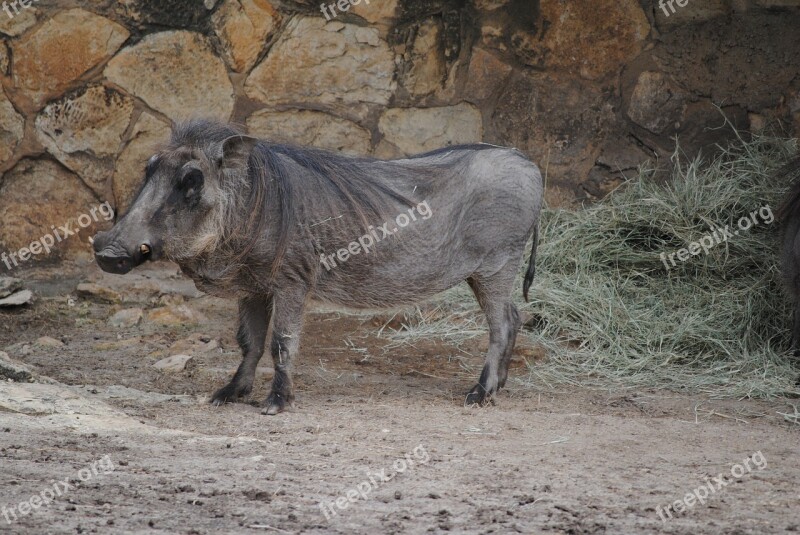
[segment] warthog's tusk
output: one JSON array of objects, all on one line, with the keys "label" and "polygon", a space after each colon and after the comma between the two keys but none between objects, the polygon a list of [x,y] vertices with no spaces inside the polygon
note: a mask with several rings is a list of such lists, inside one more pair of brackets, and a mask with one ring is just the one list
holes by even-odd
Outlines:
[{"label": "warthog's tusk", "polygon": [[94,244],[94,240],[93,237],[90,236],[88,239],[89,243],[92,245]]},{"label": "warthog's tusk", "polygon": [[148,254],[151,252],[151,248],[147,244],[143,244],[140,246],[140,250],[142,254]]}]

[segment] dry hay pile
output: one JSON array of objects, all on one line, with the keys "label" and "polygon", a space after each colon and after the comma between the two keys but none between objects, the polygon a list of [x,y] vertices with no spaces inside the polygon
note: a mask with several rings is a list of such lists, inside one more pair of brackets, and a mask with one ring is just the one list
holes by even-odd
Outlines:
[{"label": "dry hay pile", "polygon": [[[519,307],[532,318],[520,334],[545,347],[545,362],[532,364],[526,383],[539,388],[570,384],[632,388],[661,388],[726,397],[800,396],[800,360],[794,360],[788,352],[791,306],[783,290],[779,269],[780,227],[773,217],[789,185],[786,179],[776,179],[776,171],[797,149],[796,141],[770,137],[757,137],[749,141],[740,140],[710,160],[699,158],[686,162],[676,154],[672,160],[673,174],[671,181],[656,181],[653,167],[643,167],[636,176],[600,203],[578,211],[544,210],[536,275],[531,302]],[[405,344],[421,337],[436,336],[468,348],[467,341],[485,333],[485,326],[466,285],[446,293],[437,304],[438,313],[410,313],[404,328],[387,334]],[[676,252],[726,226],[737,234],[716,245],[697,254],[667,269],[660,255]],[[740,219],[754,213],[757,224],[746,230],[739,228]]]}]

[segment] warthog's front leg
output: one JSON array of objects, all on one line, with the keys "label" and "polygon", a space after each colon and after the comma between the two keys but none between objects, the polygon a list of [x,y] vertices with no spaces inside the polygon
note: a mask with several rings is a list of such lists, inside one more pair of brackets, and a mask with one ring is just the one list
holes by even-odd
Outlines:
[{"label": "warthog's front leg", "polygon": [[242,350],[243,358],[237,371],[229,384],[217,391],[211,398],[211,402],[216,405],[234,401],[243,396],[247,395],[251,392],[257,365],[263,354],[265,346],[265,342],[273,307],[272,297],[254,296],[239,300],[239,329],[237,335],[237,340]]},{"label": "warthog's front leg", "polygon": [[287,406],[291,405],[294,399],[293,385],[291,375],[292,360],[298,352],[302,327],[306,292],[299,290],[283,290],[280,294],[275,296],[275,313],[272,336],[271,349],[275,371],[272,383],[272,389],[264,404],[263,414],[274,415],[283,411]]}]

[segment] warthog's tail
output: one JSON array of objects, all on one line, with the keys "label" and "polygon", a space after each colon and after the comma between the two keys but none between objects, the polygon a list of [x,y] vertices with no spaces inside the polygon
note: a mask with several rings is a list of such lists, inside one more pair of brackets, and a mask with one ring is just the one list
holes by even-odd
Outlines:
[{"label": "warthog's tail", "polygon": [[535,274],[535,265],[538,240],[538,221],[533,232],[533,239],[528,268],[524,278],[523,287],[523,293],[525,301],[528,302],[528,293]]}]

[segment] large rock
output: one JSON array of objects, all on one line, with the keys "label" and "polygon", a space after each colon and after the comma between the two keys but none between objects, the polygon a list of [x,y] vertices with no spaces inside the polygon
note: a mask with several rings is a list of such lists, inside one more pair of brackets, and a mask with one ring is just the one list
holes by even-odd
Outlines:
[{"label": "large rock", "polygon": [[361,1],[358,3],[353,2],[350,9],[350,12],[363,18],[372,24],[387,27],[395,20],[397,16],[399,0],[372,0],[371,2]]},{"label": "large rock", "polygon": [[548,174],[548,185],[556,185],[571,188],[585,180],[597,160],[604,138],[608,132],[618,129],[616,114],[606,94],[602,93],[594,84],[574,78],[565,80],[553,77],[521,76],[513,79],[499,96],[497,108],[491,118],[489,142],[516,147],[524,152]]},{"label": "large rock", "polygon": [[147,112],[143,112],[140,116],[130,134],[130,139],[117,160],[113,178],[113,190],[116,210],[121,216],[126,213],[139,189],[144,178],[146,162],[155,151],[157,144],[167,140],[170,133],[170,127]]},{"label": "large rock", "polygon": [[394,57],[386,42],[381,39],[377,29],[356,26],[335,21],[326,23],[324,17],[299,17],[293,20],[265,59],[253,71],[246,81],[245,90],[249,97],[269,105],[296,105],[305,107],[326,106],[345,114],[367,115],[369,105],[386,106],[395,89],[394,74]]},{"label": "large rock", "polygon": [[11,18],[6,16],[6,12],[0,12],[0,33],[13,37],[19,36],[36,24],[37,18],[39,12],[36,8],[30,7],[26,9],[19,9],[19,13],[17,13]]},{"label": "large rock", "polygon": [[105,76],[112,82],[145,101],[149,106],[175,120],[185,119],[194,114],[198,114],[223,120],[228,120],[233,110],[234,100],[233,88],[222,60],[215,56],[206,38],[197,33],[186,31],[169,31],[149,35],[134,46],[125,48],[110,61],[105,70]]},{"label": "large rock", "polygon": [[379,127],[385,141],[393,145],[407,155],[418,153],[450,145],[475,142],[481,142],[483,135],[481,112],[475,107],[464,102],[455,106],[434,108],[388,109],[380,118]]},{"label": "large rock", "polygon": [[298,111],[276,112],[262,110],[252,115],[247,121],[248,130],[253,135],[280,142],[314,146],[355,155],[365,155],[370,151],[371,133],[353,122],[321,112],[305,110]]},{"label": "large rock", "polygon": [[72,9],[58,13],[35,30],[15,42],[13,48],[13,78],[15,87],[23,91],[37,107],[50,98],[58,95],[91,68],[111,57],[128,37],[129,33],[124,27],[110,20],[81,9]]},{"label": "large rock", "polygon": [[[83,256],[87,257],[91,255],[88,237],[93,235],[104,218],[96,211],[98,222],[91,218],[91,210],[99,204],[91,192],[78,177],[54,162],[46,160],[33,161],[25,159],[21,161],[10,171],[4,175],[0,190],[0,249],[15,252],[46,236],[52,236],[54,243],[49,254],[43,250],[32,258],[37,259]],[[78,234],[67,236],[58,228],[68,224],[71,231],[81,230]],[[79,217],[84,215],[91,219],[91,223],[83,229],[78,222]],[[61,242],[53,235],[57,230],[62,238]]]},{"label": "large rock", "polygon": [[412,96],[419,97],[429,95],[441,87],[446,75],[446,68],[444,56],[441,52],[442,45],[440,41],[441,28],[437,21],[427,21],[419,27],[406,62],[410,67],[402,83]]},{"label": "large rock", "polygon": [[541,0],[540,5],[541,25],[547,29],[540,35],[529,32],[517,31],[512,36],[512,43],[520,59],[530,66],[552,70],[561,70],[589,79],[599,79],[618,72],[626,62],[640,53],[649,35],[650,26],[646,16],[637,0],[601,0],[594,2],[564,2],[560,0]]},{"label": "large rock", "polygon": [[115,14],[122,18],[128,27],[140,29],[145,31],[156,28],[194,29],[207,25],[208,16],[206,2],[195,0],[117,0],[109,3]]},{"label": "large rock", "polygon": [[491,97],[499,88],[503,86],[508,76],[512,71],[512,67],[488,52],[480,48],[473,49],[468,71],[467,80],[463,91],[464,97],[472,101],[482,101]]},{"label": "large rock", "polygon": [[265,0],[225,0],[215,13],[213,19],[215,30],[223,45],[222,52],[225,59],[232,69],[238,72],[245,72],[253,67],[265,45],[273,33],[278,21],[278,12]]},{"label": "large rock", "polygon": [[751,12],[710,20],[701,24],[676,26],[663,33],[650,54],[661,72],[675,80],[680,86],[691,89],[692,93],[705,96],[715,103],[723,105],[736,105],[751,111],[781,107],[786,88],[796,88],[800,64],[800,31],[786,31],[787,27],[800,28],[800,12],[778,14]]},{"label": "large rock", "polygon": [[9,68],[10,62],[10,51],[7,44],[4,40],[0,40],[0,76],[7,76]]},{"label": "large rock", "polygon": [[661,73],[646,71],[641,73],[629,99],[627,113],[630,119],[640,126],[656,134],[662,134],[669,128],[673,128],[680,122],[686,102],[689,95]]},{"label": "large rock", "polygon": [[22,139],[24,131],[24,119],[21,115],[17,113],[13,106],[6,96],[2,88],[0,88],[0,162],[4,162],[10,159],[20,140]]},{"label": "large rock", "polygon": [[[691,1],[681,7],[677,2],[672,2],[671,8],[668,2],[656,3],[654,13],[656,25],[660,31],[669,31],[670,27],[701,22],[714,18],[727,15],[730,12],[729,1],[725,0],[705,0],[701,2]],[[682,4],[687,0],[681,0]]]},{"label": "large rock", "polygon": [[134,107],[133,100],[114,90],[101,86],[93,86],[79,94],[66,97],[45,107],[36,120],[36,129],[39,140],[46,149],[67,167],[81,176],[87,184],[101,196],[105,193],[106,185],[114,170],[115,160],[121,145],[124,134],[130,123]]}]

